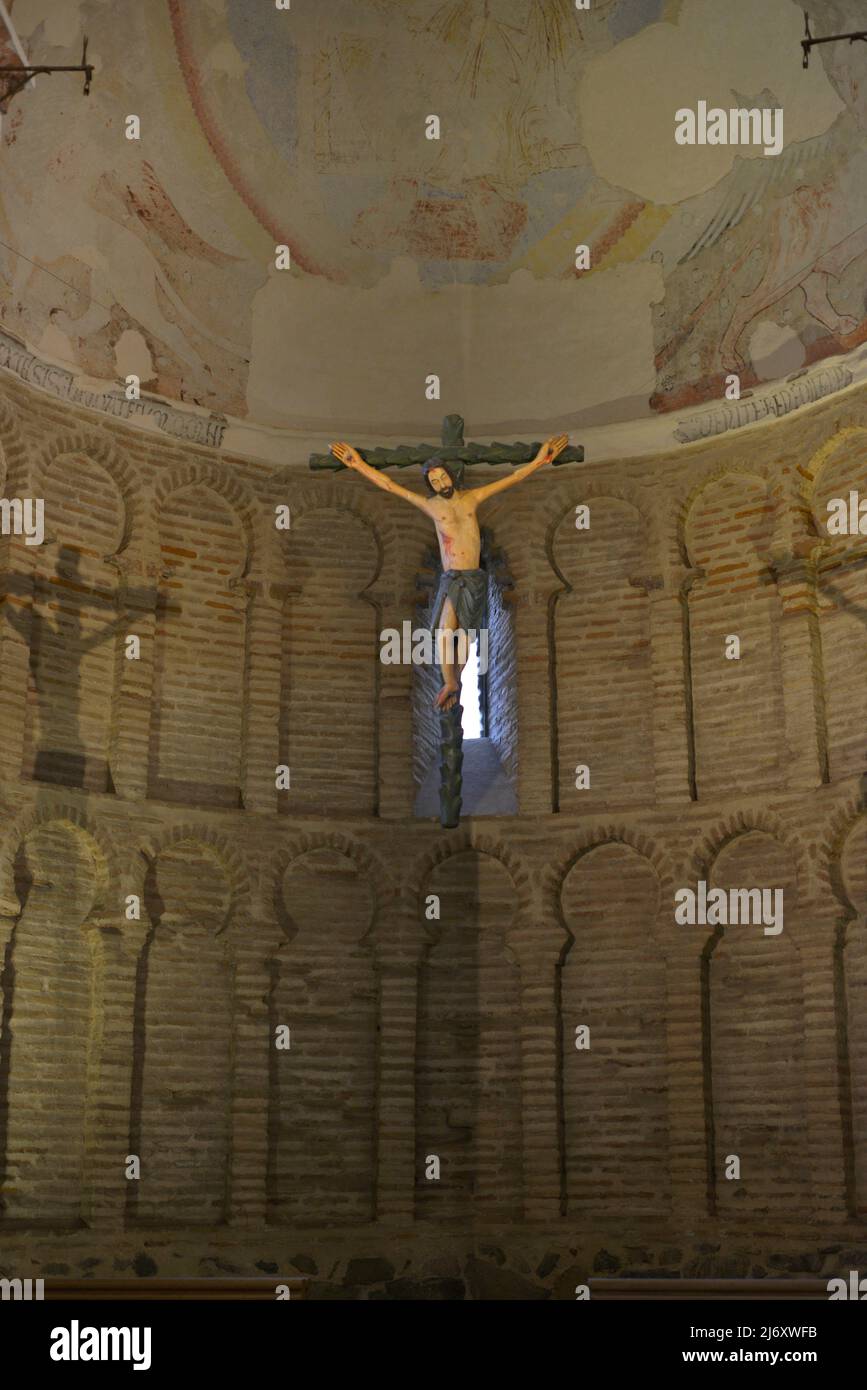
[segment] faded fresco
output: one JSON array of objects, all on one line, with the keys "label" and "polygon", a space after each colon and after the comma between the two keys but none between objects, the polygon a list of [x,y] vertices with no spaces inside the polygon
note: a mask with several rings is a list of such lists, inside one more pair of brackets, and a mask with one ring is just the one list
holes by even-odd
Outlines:
[{"label": "faded fresco", "polygon": [[[8,104],[0,147],[0,329],[99,384],[136,372],[149,391],[270,425],[417,418],[420,380],[441,371],[444,398],[475,420],[510,420],[520,397],[524,415],[593,421],[670,410],[720,397],[726,373],[737,370],[744,386],[785,376],[867,340],[867,44],[817,48],[807,73],[801,67],[802,9],[789,0],[594,0],[586,13],[567,0],[319,0],[283,11],[236,0],[13,0],[12,17],[33,61],[76,62],[85,31],[96,70],[92,95],[83,99],[78,78],[43,78]],[[682,148],[674,144],[674,110],[699,101],[784,109],[786,145],[778,158],[732,147]],[[810,11],[814,33],[838,32],[864,24],[863,0],[813,0]],[[442,140],[423,139],[427,114],[441,117]],[[129,112],[141,118],[141,140],[123,138]],[[591,269],[575,270],[575,246],[590,246]],[[273,265],[277,244],[291,248],[291,271]]]}]

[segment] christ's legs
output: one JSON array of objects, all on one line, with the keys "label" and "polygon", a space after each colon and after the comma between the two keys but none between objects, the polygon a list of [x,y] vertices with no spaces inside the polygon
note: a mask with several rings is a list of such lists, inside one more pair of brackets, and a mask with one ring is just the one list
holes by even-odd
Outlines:
[{"label": "christ's legs", "polygon": [[[444,711],[451,709],[457,701],[459,693],[461,672],[465,663],[467,642],[465,636],[461,632],[456,612],[450,599],[446,598],[439,616],[436,635],[437,657],[443,677],[443,685],[435,700],[435,706]],[[458,660],[461,655],[465,660]]]}]

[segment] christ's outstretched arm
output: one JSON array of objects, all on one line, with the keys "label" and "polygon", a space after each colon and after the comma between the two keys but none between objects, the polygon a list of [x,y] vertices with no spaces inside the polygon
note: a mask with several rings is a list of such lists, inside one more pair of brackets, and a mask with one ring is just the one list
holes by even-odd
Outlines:
[{"label": "christ's outstretched arm", "polygon": [[366,463],[351,445],[339,441],[330,446],[331,453],[347,467],[357,472],[382,489],[405,500],[429,514],[427,499],[398,484],[385,474]]},{"label": "christ's outstretched arm", "polygon": [[472,497],[478,503],[518,483],[529,476],[539,468],[556,458],[568,444],[568,435],[560,435],[549,439],[543,444],[534,460],[514,470],[509,476],[492,483],[472,490]]}]

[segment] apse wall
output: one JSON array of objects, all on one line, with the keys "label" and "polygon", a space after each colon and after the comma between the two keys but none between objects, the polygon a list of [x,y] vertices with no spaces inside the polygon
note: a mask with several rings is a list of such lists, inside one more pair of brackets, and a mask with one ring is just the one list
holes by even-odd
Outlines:
[{"label": "apse wall", "polygon": [[[482,515],[509,586],[505,724],[520,808],[515,816],[469,819],[454,833],[412,816],[419,755],[413,669],[378,661],[378,632],[423,612],[430,540],[424,517],[349,475],[311,475],[301,447],[282,470],[143,432],[59,403],[10,379],[0,393],[3,496],[46,498],[45,543],[2,538],[0,940],[0,1273],[307,1273],[318,1296],[566,1297],[592,1272],[746,1275],[848,1272],[867,1261],[867,1060],[866,539],[826,534],[827,500],[867,488],[867,394],[850,394],[793,418],[658,457],[553,470],[496,499]],[[674,894],[703,880],[711,887],[783,889],[785,927],[678,925]],[[276,530],[277,505],[291,507],[290,530]],[[128,1155],[141,1158],[140,1178],[127,1179]]]}]

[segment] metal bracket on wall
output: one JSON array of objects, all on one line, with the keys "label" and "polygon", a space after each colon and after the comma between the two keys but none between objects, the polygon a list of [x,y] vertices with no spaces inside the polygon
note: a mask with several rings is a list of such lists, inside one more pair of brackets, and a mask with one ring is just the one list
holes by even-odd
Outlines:
[{"label": "metal bracket on wall", "polygon": [[21,64],[14,66],[0,66],[0,110],[4,110],[11,99],[28,84],[31,79],[38,75],[49,75],[62,72],[79,72],[84,74],[83,95],[89,95],[93,74],[93,65],[86,62],[88,38],[84,37],[81,61],[79,65],[31,65]]},{"label": "metal bracket on wall", "polygon": [[809,57],[811,48],[815,46],[840,41],[847,41],[851,43],[858,41],[867,41],[867,30],[855,31],[843,34],[815,38],[810,31],[809,15],[805,11],[805,37],[801,42],[803,57],[803,66],[806,70],[809,66]]}]

